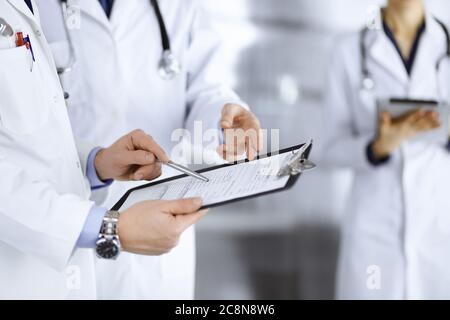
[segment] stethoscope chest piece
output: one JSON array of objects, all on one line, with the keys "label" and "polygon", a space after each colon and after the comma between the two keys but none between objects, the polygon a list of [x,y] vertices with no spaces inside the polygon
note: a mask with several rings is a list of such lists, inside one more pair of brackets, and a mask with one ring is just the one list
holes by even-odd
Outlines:
[{"label": "stethoscope chest piece", "polygon": [[364,77],[363,81],[362,82],[362,87],[361,89],[368,91],[373,91],[375,88],[375,81],[370,77]]},{"label": "stethoscope chest piece", "polygon": [[171,50],[164,50],[163,53],[159,63],[158,70],[160,75],[163,80],[170,80],[174,79],[177,75],[181,73],[181,66],[179,62],[174,55]]},{"label": "stethoscope chest piece", "polygon": [[181,73],[182,68],[179,62],[176,58],[171,49],[171,44],[168,32],[167,31],[166,25],[159,6],[158,0],[151,0],[151,3],[154,9],[155,13],[159,26],[161,35],[162,45],[163,50],[161,58],[159,62],[158,69],[160,77],[164,80],[170,80],[174,79],[177,75]]}]

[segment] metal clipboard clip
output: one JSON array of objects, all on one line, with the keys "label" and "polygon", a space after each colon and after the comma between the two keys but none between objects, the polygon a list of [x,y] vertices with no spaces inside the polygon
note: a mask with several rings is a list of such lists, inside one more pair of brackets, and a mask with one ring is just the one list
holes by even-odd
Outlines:
[{"label": "metal clipboard clip", "polygon": [[280,177],[287,176],[293,176],[298,175],[304,172],[312,170],[316,168],[316,165],[311,161],[307,159],[307,155],[306,153],[312,145],[313,141],[311,141],[303,146],[295,153],[285,166],[281,168],[277,175]]}]

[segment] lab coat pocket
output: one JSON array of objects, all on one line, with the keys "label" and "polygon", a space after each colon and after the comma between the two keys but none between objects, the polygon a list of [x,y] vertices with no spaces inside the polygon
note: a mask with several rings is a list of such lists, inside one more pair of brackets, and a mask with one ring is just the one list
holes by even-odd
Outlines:
[{"label": "lab coat pocket", "polygon": [[0,124],[3,129],[13,134],[24,135],[33,133],[44,125],[48,117],[48,110],[49,106],[44,97],[43,81],[39,79],[39,70],[34,63],[30,51],[24,46],[15,48],[0,50]]}]

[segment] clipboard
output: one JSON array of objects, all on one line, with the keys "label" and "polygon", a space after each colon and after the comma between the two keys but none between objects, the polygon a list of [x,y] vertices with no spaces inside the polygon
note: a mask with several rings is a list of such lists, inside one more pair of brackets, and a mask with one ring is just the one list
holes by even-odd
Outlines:
[{"label": "clipboard", "polygon": [[[276,157],[280,158],[283,162],[279,167],[270,168],[270,170],[276,170],[275,174],[267,175],[267,179],[276,181],[277,186],[268,190],[264,190],[260,192],[249,193],[242,195],[233,196],[232,198],[221,201],[206,203],[201,209],[212,208],[246,200],[260,197],[288,190],[294,186],[302,174],[315,168],[315,164],[310,161],[309,157],[313,147],[313,142],[295,146],[278,151],[259,156],[251,162],[247,159],[242,161],[212,167],[197,171],[204,175],[209,175],[219,174],[223,171],[232,170],[241,170],[239,166],[245,166],[244,170],[250,165],[260,166],[264,166]],[[150,183],[131,189],[125,193],[119,201],[110,210],[117,211],[123,210],[140,201],[153,200],[159,200],[162,198],[149,196],[146,200],[147,193],[155,192],[159,189],[166,190],[176,184],[188,183],[187,181],[206,184],[206,182],[200,182],[187,175],[179,175],[159,181]],[[139,198],[136,202],[132,197]]]}]

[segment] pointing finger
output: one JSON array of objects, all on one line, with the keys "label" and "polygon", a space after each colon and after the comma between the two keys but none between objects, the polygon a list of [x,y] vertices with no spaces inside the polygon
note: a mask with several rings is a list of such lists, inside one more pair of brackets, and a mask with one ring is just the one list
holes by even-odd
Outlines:
[{"label": "pointing finger", "polygon": [[222,116],[220,124],[222,129],[229,129],[233,127],[234,120],[241,112],[243,108],[237,105],[229,104],[224,107],[222,111]]},{"label": "pointing finger", "polygon": [[154,164],[156,161],[155,155],[150,152],[142,150],[136,150],[138,151],[133,151],[125,152],[125,153],[121,155],[121,159],[124,163],[126,165],[140,165],[138,166]]},{"label": "pointing finger", "polygon": [[161,171],[161,164],[159,163],[155,165],[144,166],[140,167],[133,175],[132,173],[132,180],[140,181],[141,180],[146,180],[150,181],[155,179],[161,176],[162,172]]},{"label": "pointing finger", "polygon": [[131,133],[130,137],[134,148],[148,151],[154,154],[156,158],[165,163],[169,162],[169,158],[165,152],[156,142],[153,138],[141,130],[138,130]]}]

